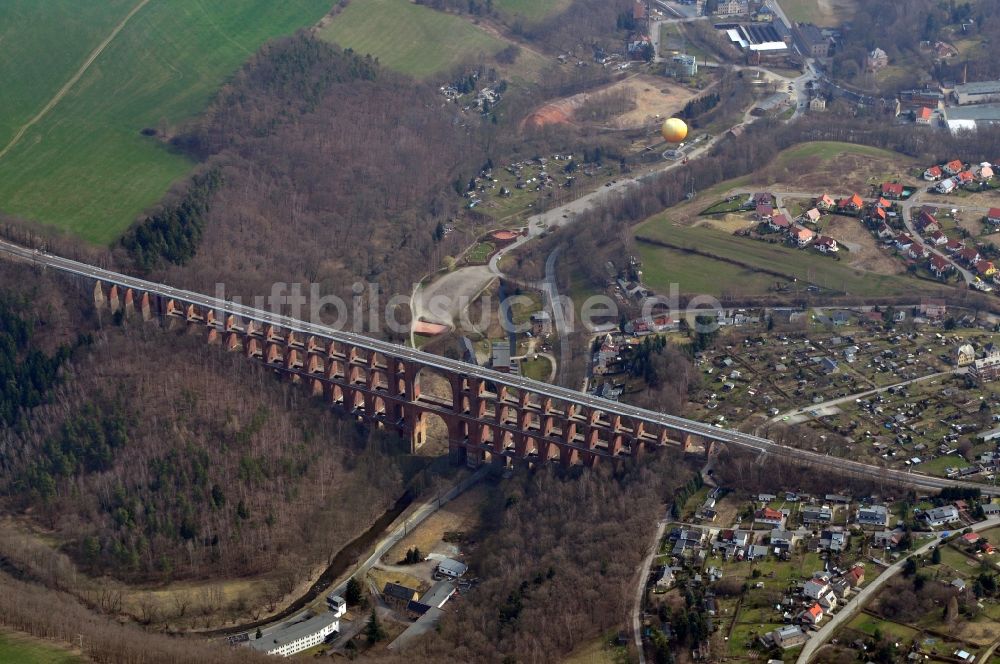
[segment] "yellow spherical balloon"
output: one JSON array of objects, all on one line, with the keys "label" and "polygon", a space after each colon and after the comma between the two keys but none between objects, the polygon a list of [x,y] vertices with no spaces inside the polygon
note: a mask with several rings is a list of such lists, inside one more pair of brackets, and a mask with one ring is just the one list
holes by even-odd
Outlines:
[{"label": "yellow spherical balloon", "polygon": [[684,140],[688,132],[688,128],[685,122],[679,118],[669,118],[663,124],[661,131],[662,136],[667,142],[674,143],[678,143]]}]

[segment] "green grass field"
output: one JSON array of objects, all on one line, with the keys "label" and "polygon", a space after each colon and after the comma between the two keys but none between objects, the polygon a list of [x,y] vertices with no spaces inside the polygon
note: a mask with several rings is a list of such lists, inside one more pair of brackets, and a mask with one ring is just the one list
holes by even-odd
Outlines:
[{"label": "green grass field", "polygon": [[14,633],[0,632],[0,662],[7,662],[21,664],[76,664],[84,661],[83,659],[30,637]]},{"label": "green grass field", "polygon": [[[843,263],[811,252],[739,237],[707,227],[675,227],[654,218],[654,222],[646,222],[637,229],[638,234],[694,248],[722,257],[737,260],[754,268],[771,269],[794,276],[799,280],[855,295],[901,294],[925,291],[934,286],[902,276],[882,275],[856,270]],[[747,282],[747,270],[731,264],[725,271],[719,269],[721,261],[711,261],[711,266],[699,267],[697,262],[704,261],[704,257],[692,256],[694,272],[686,275],[686,279],[705,286],[701,293],[720,293],[727,289],[748,292],[759,287],[761,277],[770,285],[777,279],[768,275],[761,275],[751,283]],[[643,257],[644,276],[656,256]],[[647,283],[656,290],[660,285],[651,276]],[[740,277],[741,281],[733,280],[734,270]]]},{"label": "green grass field", "polygon": [[821,0],[781,0],[781,6],[789,19],[794,21],[814,23],[822,27],[834,27],[848,21],[853,17],[856,7],[856,0],[832,0],[832,2],[821,2]]},{"label": "green grass field", "polygon": [[473,247],[466,255],[467,262],[474,264],[485,264],[496,248],[494,244],[487,242],[480,242]]},{"label": "green grass field", "polygon": [[753,292],[764,292],[777,280],[769,275],[757,273],[725,262],[688,254],[668,248],[659,247],[643,243],[637,243],[636,247],[642,261],[643,277],[644,283],[658,292],[669,292],[669,284],[678,283],[681,293],[692,294],[721,294],[729,284],[738,285],[741,290]]},{"label": "green grass field", "polygon": [[0,60],[0,80],[4,81],[4,94],[0,96],[0,148],[7,144],[18,128],[34,116],[72,75],[89,54],[127,13],[137,0],[107,0],[103,2],[80,3],[74,0],[52,0],[42,3],[25,0],[11,0],[0,4],[0,40],[6,56]]},{"label": "green grass field", "polygon": [[473,60],[481,53],[491,56],[506,47],[505,42],[488,34],[463,18],[410,3],[406,0],[354,0],[319,33],[321,37],[345,47],[377,56],[383,65],[409,75],[420,78],[446,70],[466,61]]},{"label": "green grass field", "polygon": [[494,0],[493,5],[496,10],[509,17],[520,17],[530,23],[536,22],[567,9],[571,3],[571,0]]},{"label": "green grass field", "polygon": [[869,146],[832,141],[815,141],[801,144],[784,150],[774,159],[773,164],[780,166],[784,166],[806,160],[813,162],[817,160],[829,160],[844,154],[853,154],[870,157],[878,157],[890,159],[906,159],[905,157],[893,152]]},{"label": "green grass field", "polygon": [[[158,202],[171,185],[191,171],[192,162],[139,133],[144,127],[175,126],[194,117],[205,108],[222,83],[268,39],[314,23],[330,9],[330,0],[289,0],[279,3],[262,0],[210,3],[199,0],[156,0],[139,9],[71,89],[0,161],[0,211],[66,229],[92,242],[107,243],[115,239],[141,212]],[[59,2],[54,5],[79,16],[59,19],[69,27],[86,20],[87,29],[61,30],[48,24],[53,3],[14,3],[25,9],[16,17],[29,32],[5,44],[4,70],[35,67],[36,77],[21,76],[5,86],[5,102],[18,120],[6,120],[17,126],[36,113],[72,76],[86,58],[138,2],[83,3],[87,11],[77,12],[80,3]],[[40,53],[56,53],[79,38],[66,54],[43,67],[37,64]],[[19,101],[6,100],[13,94]]]}]

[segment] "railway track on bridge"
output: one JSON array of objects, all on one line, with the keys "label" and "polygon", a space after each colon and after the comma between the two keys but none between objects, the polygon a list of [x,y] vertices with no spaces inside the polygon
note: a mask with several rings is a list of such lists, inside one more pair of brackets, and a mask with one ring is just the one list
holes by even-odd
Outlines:
[{"label": "railway track on bridge", "polygon": [[220,323],[229,315],[284,329],[297,334],[309,335],[349,345],[432,369],[448,375],[487,382],[604,414],[609,418],[618,417],[653,427],[692,436],[704,441],[727,444],[759,452],[798,460],[834,470],[930,490],[959,486],[980,488],[986,494],[1000,495],[999,488],[880,467],[778,444],[766,438],[608,400],[566,388],[500,372],[354,333],[292,318],[198,293],[148,281],[0,240],[0,254],[86,279],[193,305],[214,313]]}]

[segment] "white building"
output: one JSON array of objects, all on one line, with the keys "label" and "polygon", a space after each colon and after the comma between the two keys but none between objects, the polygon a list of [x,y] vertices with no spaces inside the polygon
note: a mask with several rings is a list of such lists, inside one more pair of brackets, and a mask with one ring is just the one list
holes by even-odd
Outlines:
[{"label": "white building", "polygon": [[924,512],[921,516],[929,525],[936,526],[940,526],[952,522],[958,521],[960,517],[958,510],[954,505],[945,505],[947,506],[933,508]]},{"label": "white building", "polygon": [[253,637],[246,643],[252,649],[271,655],[286,657],[323,643],[330,634],[339,631],[339,620],[333,612],[325,612],[295,623],[287,623],[265,633],[258,639]]}]

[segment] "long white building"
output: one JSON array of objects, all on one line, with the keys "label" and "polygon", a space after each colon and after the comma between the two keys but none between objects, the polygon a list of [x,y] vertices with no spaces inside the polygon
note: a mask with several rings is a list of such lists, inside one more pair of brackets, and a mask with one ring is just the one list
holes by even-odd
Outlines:
[{"label": "long white building", "polygon": [[247,644],[252,649],[271,655],[286,657],[323,643],[330,634],[339,631],[339,620],[336,614],[331,612],[325,612],[298,622],[283,624],[276,628],[270,629],[258,639],[251,637]]}]

